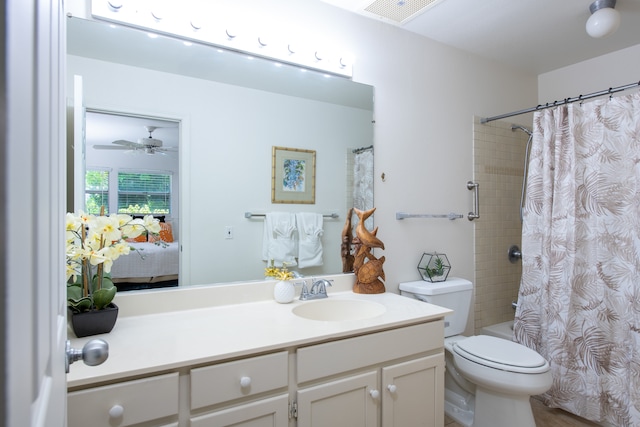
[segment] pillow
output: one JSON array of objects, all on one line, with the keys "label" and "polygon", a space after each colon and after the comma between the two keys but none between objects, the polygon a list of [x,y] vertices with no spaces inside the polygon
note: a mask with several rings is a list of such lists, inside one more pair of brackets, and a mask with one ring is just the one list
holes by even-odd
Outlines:
[{"label": "pillow", "polygon": [[147,234],[148,233],[144,232],[138,236],[134,238],[130,238],[124,239],[128,242],[147,242]]},{"label": "pillow", "polygon": [[[166,222],[165,221],[165,215],[151,215],[156,219],[158,219],[160,223]],[[136,215],[131,215],[133,219],[143,219],[145,215],[141,215],[135,214]],[[149,215],[148,213],[147,215]]]},{"label": "pillow", "polygon": [[160,229],[159,236],[157,236],[150,234],[148,240],[149,242],[153,243],[160,240],[169,243],[173,242],[174,240],[172,232],[172,227],[170,223],[160,222]]}]

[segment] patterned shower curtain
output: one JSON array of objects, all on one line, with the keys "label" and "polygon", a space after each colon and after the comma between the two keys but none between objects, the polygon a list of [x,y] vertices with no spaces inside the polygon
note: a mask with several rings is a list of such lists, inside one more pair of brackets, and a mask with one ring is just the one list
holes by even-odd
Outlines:
[{"label": "patterned shower curtain", "polygon": [[[373,171],[374,162],[373,149],[369,149],[356,153],[354,157],[354,177],[353,200],[354,207],[363,211],[368,210],[373,208],[373,200],[374,170]],[[369,217],[365,222],[365,227],[369,230],[373,230],[373,217]],[[354,215],[353,224],[357,223],[357,216]]]},{"label": "patterned shower curtain", "polygon": [[550,362],[554,385],[542,398],[549,406],[562,408],[585,418],[608,425],[621,426],[640,426],[640,93],[631,95],[587,103],[566,105],[538,112],[534,115],[534,134],[528,178],[527,197],[523,227],[522,256],[523,270],[514,329],[514,339],[538,352]]}]

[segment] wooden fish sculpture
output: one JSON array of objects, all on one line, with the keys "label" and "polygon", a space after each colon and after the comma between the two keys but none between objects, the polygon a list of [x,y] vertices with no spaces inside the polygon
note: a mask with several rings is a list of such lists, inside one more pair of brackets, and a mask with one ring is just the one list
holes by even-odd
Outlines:
[{"label": "wooden fish sculpture", "polygon": [[353,239],[351,217],[352,219],[353,208],[348,210],[347,218],[344,226],[342,232],[341,252],[343,267],[343,273],[352,272],[354,264],[354,256],[352,253],[352,241]]},{"label": "wooden fish sculpture", "polygon": [[354,207],[354,210],[359,219],[359,221],[356,227],[356,235],[360,240],[362,244],[371,248],[379,248],[384,249],[384,244],[375,235],[377,232],[377,226],[372,233],[365,228],[365,222],[374,212],[377,209],[375,208],[366,211],[362,211]]},{"label": "wooden fish sculpture", "polygon": [[384,293],[386,290],[383,281],[385,278],[383,267],[385,260],[384,256],[379,259],[375,257],[371,251],[374,247],[384,249],[384,243],[376,237],[378,229],[377,227],[371,232],[366,229],[364,223],[374,212],[375,208],[366,211],[354,210],[359,219],[359,223],[356,227],[356,236],[355,241],[356,253],[354,261],[354,272],[356,276],[356,282],[353,289],[355,293],[368,294]]}]

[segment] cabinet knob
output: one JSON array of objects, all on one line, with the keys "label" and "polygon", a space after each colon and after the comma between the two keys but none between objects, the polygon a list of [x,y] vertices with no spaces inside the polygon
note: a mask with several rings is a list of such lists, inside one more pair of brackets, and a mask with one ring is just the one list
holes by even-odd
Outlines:
[{"label": "cabinet knob", "polygon": [[246,388],[250,386],[251,384],[251,378],[247,376],[243,376],[240,380],[240,385],[242,388]]},{"label": "cabinet knob", "polygon": [[369,391],[370,394],[373,399],[378,399],[379,397],[379,391],[374,389]]},{"label": "cabinet knob", "polygon": [[124,407],[118,404],[115,404],[109,411],[109,417],[112,418],[121,418],[124,412]]},{"label": "cabinet knob", "polygon": [[387,387],[388,391],[393,394],[394,393],[396,393],[397,389],[396,385],[392,384],[389,384]]}]

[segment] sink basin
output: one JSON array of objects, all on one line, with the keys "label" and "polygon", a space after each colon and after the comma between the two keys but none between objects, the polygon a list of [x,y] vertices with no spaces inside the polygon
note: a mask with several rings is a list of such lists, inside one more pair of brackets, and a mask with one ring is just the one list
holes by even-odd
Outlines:
[{"label": "sink basin", "polygon": [[338,321],[357,320],[371,318],[380,315],[386,311],[386,306],[375,302],[363,300],[322,299],[324,300],[311,301],[295,307],[292,311],[294,315],[307,319],[322,321]]}]

